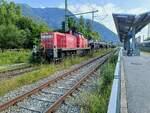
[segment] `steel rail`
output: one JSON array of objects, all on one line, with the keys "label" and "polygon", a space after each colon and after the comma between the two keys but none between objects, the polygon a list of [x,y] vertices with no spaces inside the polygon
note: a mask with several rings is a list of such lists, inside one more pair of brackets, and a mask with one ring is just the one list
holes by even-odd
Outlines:
[{"label": "steel rail", "polygon": [[28,68],[31,68],[31,66],[29,65],[25,66],[19,67],[13,69],[3,70],[5,71],[0,71],[0,74],[3,74],[15,71]]},{"label": "steel rail", "polygon": [[85,79],[87,79],[101,66],[107,59],[109,57],[105,57],[107,58],[105,59],[93,69],[82,77],[76,84],[63,95],[55,102],[49,107],[47,111],[43,112],[46,113],[52,113],[60,106],[63,101],[77,89],[78,89],[83,82],[87,80]]},{"label": "steel rail", "polygon": [[50,80],[47,82],[41,85],[40,86],[33,89],[15,98],[1,105],[0,106],[0,112],[4,110],[5,110],[11,106],[15,105],[16,103],[26,98],[26,97],[30,97],[29,96],[36,93],[42,89],[43,89],[49,86],[49,85],[54,83],[58,81],[59,80],[63,79],[64,77],[68,76],[73,72],[74,72],[87,65],[97,60],[98,59],[103,57],[107,55],[112,53],[112,51],[107,52],[106,54],[102,55],[99,57],[97,57],[85,63],[81,64],[81,65],[70,70],[58,76],[51,80]]},{"label": "steel rail", "polygon": [[31,67],[24,67],[12,70],[9,70],[4,72],[0,72],[0,81],[3,80],[7,80],[16,76],[22,75],[22,74],[36,70],[40,69],[38,68],[40,67],[33,67],[29,66]]}]

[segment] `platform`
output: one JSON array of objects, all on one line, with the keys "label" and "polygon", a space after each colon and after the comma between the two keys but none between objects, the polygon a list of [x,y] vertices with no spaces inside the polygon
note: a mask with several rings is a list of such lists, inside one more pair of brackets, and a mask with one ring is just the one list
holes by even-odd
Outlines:
[{"label": "platform", "polygon": [[124,75],[126,82],[126,91],[127,105],[127,109],[128,113],[150,113],[150,54],[148,53],[141,53],[141,56],[134,56],[130,57],[126,56],[123,56],[122,61],[123,61]]}]

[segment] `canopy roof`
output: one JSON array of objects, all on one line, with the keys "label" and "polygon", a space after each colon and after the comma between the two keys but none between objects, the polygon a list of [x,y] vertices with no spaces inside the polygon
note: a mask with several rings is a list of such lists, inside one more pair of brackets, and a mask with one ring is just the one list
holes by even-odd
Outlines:
[{"label": "canopy roof", "polygon": [[121,42],[127,38],[133,38],[129,36],[133,29],[135,30],[135,34],[137,33],[149,23],[150,23],[150,12],[146,12],[148,13],[145,13],[138,15],[122,14],[113,14],[114,21],[116,26],[117,31]]}]

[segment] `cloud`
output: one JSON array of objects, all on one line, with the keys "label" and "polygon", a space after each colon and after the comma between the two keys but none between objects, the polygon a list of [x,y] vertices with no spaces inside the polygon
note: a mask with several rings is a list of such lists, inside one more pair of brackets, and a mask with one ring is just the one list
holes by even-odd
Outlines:
[{"label": "cloud", "polygon": [[104,5],[104,9],[105,7],[106,12],[108,15],[108,16],[105,20],[101,22],[102,21],[98,21],[105,25],[109,28],[116,33],[117,32],[116,29],[113,19],[112,15],[113,13],[117,13],[132,14],[136,14],[137,15],[145,12],[149,10],[148,9],[140,7],[135,8],[131,9],[124,9],[113,4],[109,3],[109,4]]},{"label": "cloud", "polygon": [[[69,5],[68,9],[72,12],[75,13],[91,11],[96,10],[100,10],[98,11],[100,12],[96,13],[97,17],[95,17],[95,21],[99,22],[107,27],[116,33],[116,30],[112,15],[114,13],[118,13],[133,14],[140,14],[145,12],[149,10],[148,9],[141,7],[133,8],[129,9],[125,9],[118,6],[112,3],[108,3],[102,6],[97,4],[92,3],[94,4],[85,3],[87,4],[79,4]],[[84,15],[85,18],[90,18],[91,20],[91,14],[87,14],[89,15]],[[64,8],[64,5],[61,5],[58,7],[63,8]]]},{"label": "cloud", "polygon": [[41,6],[40,7],[41,9],[45,9],[47,7]]}]

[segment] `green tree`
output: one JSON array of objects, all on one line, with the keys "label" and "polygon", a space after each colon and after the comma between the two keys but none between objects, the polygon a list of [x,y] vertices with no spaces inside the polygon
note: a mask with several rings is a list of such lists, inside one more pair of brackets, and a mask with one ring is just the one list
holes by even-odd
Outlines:
[{"label": "green tree", "polygon": [[40,23],[37,22],[32,20],[31,18],[27,17],[21,17],[16,24],[18,28],[25,31],[26,37],[24,44],[23,44],[25,48],[32,48],[34,44],[35,40],[40,40],[40,36],[41,32],[45,32],[50,31],[52,30],[47,27],[49,26],[47,26],[43,23],[42,22]]},{"label": "green tree", "polygon": [[26,17],[22,16],[21,11],[21,7],[13,2],[8,2],[5,0],[0,0],[0,34],[0,48],[4,49],[11,48],[32,48],[35,41],[40,39],[40,34],[41,32],[45,32],[50,30],[45,23],[41,22],[38,21],[38,22],[28,17]]},{"label": "green tree", "polygon": [[92,39],[95,40],[101,40],[101,37],[99,33],[97,32],[92,32],[91,35],[92,35]]},{"label": "green tree", "polygon": [[78,21],[78,26],[77,30],[82,33],[85,34],[85,22],[83,16],[80,16],[79,23]]},{"label": "green tree", "polygon": [[15,25],[11,24],[7,24],[9,25],[0,25],[0,48],[3,49],[17,48],[21,47],[21,46],[23,42],[23,41],[20,40],[25,38],[23,34],[24,31],[22,30],[18,30],[18,29]]},{"label": "green tree", "polygon": [[68,20],[68,27],[69,29],[73,29],[76,28],[76,21],[71,17],[69,17]]},{"label": "green tree", "polygon": [[73,29],[74,27],[75,31],[77,28],[77,31],[83,33],[83,34],[86,38],[96,40],[100,40],[101,38],[100,34],[97,32],[93,31],[92,26],[90,21],[88,20],[85,21],[83,17],[84,16],[80,16],[78,23],[71,17],[68,18],[68,27],[69,29]]},{"label": "green tree", "polygon": [[7,3],[6,0],[1,0],[0,5],[0,18],[1,20],[0,24],[8,24],[15,23],[17,20],[21,15],[21,10],[20,6],[17,5],[16,6],[14,2]]},{"label": "green tree", "polygon": [[92,38],[92,26],[90,21],[88,20],[87,19],[85,26],[85,36],[89,38]]},{"label": "green tree", "polygon": [[0,3],[0,21],[1,19],[0,24],[2,24],[6,23],[6,18],[5,18],[7,14],[7,5],[5,1],[3,0],[1,0]]}]

